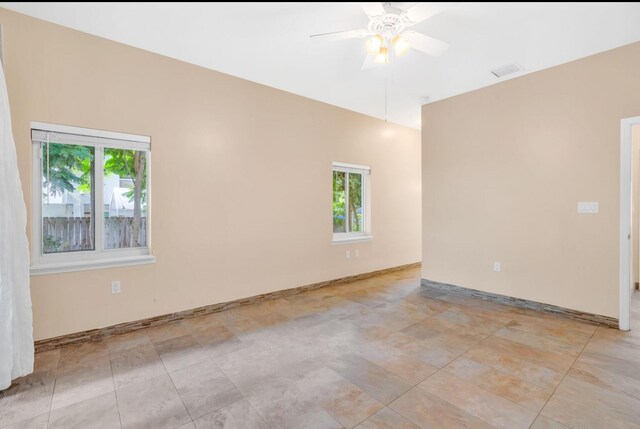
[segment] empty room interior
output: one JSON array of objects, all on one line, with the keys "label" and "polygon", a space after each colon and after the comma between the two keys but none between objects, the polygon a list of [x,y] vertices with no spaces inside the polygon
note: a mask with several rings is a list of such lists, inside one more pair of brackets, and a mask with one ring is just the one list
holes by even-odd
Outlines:
[{"label": "empty room interior", "polygon": [[399,3],[161,3],[0,2],[0,429],[528,429],[640,428],[640,3]]}]

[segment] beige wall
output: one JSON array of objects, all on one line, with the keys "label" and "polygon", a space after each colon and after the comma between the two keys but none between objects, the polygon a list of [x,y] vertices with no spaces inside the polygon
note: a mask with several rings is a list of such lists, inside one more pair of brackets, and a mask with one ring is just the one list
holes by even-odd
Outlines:
[{"label": "beige wall", "polygon": [[[419,132],[287,93],[9,12],[0,9],[4,38],[5,65],[19,165],[26,201],[30,202],[31,162],[30,121],[39,121],[152,136],[153,188],[153,242],[157,263],[153,265],[31,277],[36,340],[359,273],[420,261],[421,257],[420,239],[420,150]],[[332,247],[331,161],[371,165],[373,242]],[[122,295],[110,295],[110,281],[122,280]],[[345,250],[360,249],[360,257],[345,259]]]},{"label": "beige wall", "polygon": [[640,214],[640,126],[635,125],[632,129],[632,205],[633,209],[632,218],[632,233],[631,231],[633,245],[632,252],[632,266],[633,268],[631,284],[632,290],[639,281],[640,255],[640,232],[639,228]]},{"label": "beige wall", "polygon": [[[423,278],[618,318],[620,119],[640,115],[640,42],[425,106],[422,111],[423,233]],[[578,201],[599,201],[598,215],[577,214]],[[502,262],[502,272],[493,272],[493,261]]]}]

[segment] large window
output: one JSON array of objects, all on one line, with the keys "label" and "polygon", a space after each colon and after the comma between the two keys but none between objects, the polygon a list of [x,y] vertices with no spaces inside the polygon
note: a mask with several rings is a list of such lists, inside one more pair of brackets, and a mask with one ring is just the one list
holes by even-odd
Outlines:
[{"label": "large window", "polygon": [[368,187],[370,171],[370,167],[336,162],[333,165],[333,242],[342,242],[366,239],[370,239],[370,220],[368,204]]},{"label": "large window", "polygon": [[32,256],[32,273],[37,274],[153,262],[150,250],[149,190],[150,174],[150,137],[39,123],[32,123],[32,138],[34,149]]}]

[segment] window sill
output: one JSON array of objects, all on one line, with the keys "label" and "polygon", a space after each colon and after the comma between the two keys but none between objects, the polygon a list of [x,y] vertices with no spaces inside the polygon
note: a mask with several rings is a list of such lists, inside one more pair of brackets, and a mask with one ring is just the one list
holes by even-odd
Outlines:
[{"label": "window sill", "polygon": [[135,265],[152,264],[156,261],[155,256],[151,255],[140,255],[136,256],[86,261],[80,261],[61,263],[36,265],[30,267],[30,276],[70,272],[82,271]]},{"label": "window sill", "polygon": [[334,237],[332,241],[332,245],[350,244],[351,243],[365,242],[372,241],[373,237],[374,236],[368,235],[363,235],[359,236],[355,236],[343,237],[345,238],[339,237],[341,238]]}]

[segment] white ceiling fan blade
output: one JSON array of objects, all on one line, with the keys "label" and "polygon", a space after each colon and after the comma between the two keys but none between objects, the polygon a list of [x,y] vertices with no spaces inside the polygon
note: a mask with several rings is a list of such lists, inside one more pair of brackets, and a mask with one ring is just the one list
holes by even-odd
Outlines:
[{"label": "white ceiling fan blade", "polygon": [[365,13],[370,17],[376,17],[384,15],[386,12],[383,6],[383,3],[379,2],[364,2],[360,4]]},{"label": "white ceiling fan blade", "polygon": [[432,17],[456,5],[456,3],[434,2],[427,2],[423,3],[420,3],[406,10],[403,14],[411,24],[407,25],[413,25]]},{"label": "white ceiling fan blade", "polygon": [[432,56],[437,56],[441,55],[449,48],[449,44],[429,36],[413,31],[407,31],[402,33],[402,37],[407,40],[412,48]]},{"label": "white ceiling fan blade", "polygon": [[315,34],[310,36],[311,39],[315,40],[330,41],[334,41],[366,37],[369,33],[369,31],[365,29],[358,29],[356,30],[351,30],[334,32]]}]

